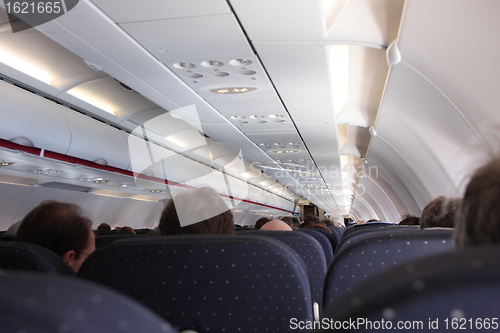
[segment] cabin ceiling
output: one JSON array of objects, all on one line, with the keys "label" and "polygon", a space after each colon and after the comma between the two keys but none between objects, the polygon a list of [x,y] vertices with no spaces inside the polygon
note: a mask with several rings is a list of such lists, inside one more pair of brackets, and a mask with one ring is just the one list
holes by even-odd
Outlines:
[{"label": "cabin ceiling", "polygon": [[[396,222],[405,214],[419,215],[422,208],[435,196],[456,194],[461,190],[463,177],[476,159],[477,148],[465,149],[473,144],[483,147],[482,127],[492,119],[498,121],[498,92],[500,46],[494,42],[500,23],[494,15],[500,11],[499,1],[490,0],[478,5],[466,0],[271,0],[187,0],[181,1],[81,0],[74,9],[55,20],[27,31],[12,34],[4,10],[0,17],[0,73],[73,105],[110,124],[133,132],[141,125],[155,143],[204,163],[224,165],[236,155],[292,191],[286,199],[305,198],[332,215],[350,214],[360,219],[376,218]],[[37,69],[41,76],[27,75],[6,60],[5,53],[18,59],[24,66]],[[258,175],[253,178],[246,175],[247,180],[272,191],[272,183]],[[201,145],[195,132],[206,135]]]}]

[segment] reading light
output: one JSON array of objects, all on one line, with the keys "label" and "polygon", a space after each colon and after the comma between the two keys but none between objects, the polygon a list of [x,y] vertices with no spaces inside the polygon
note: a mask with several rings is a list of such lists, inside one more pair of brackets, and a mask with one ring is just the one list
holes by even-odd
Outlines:
[{"label": "reading light", "polygon": [[298,151],[300,150],[290,149],[285,149],[281,150],[273,150],[269,151],[271,152],[279,154],[292,154],[300,152]]},{"label": "reading light", "polygon": [[43,174],[47,175],[59,173],[63,173],[63,172],[59,170],[49,169],[42,169],[38,170],[32,170],[28,171],[37,174]]},{"label": "reading light", "polygon": [[229,64],[235,66],[247,66],[253,63],[252,62],[252,61],[248,59],[234,59],[230,61],[229,60]]},{"label": "reading light", "polygon": [[220,67],[224,65],[224,63],[220,61],[211,60],[209,61],[204,61],[200,64],[204,67]]},{"label": "reading light", "polygon": [[258,88],[252,87],[227,87],[223,88],[211,89],[209,91],[213,93],[220,94],[241,94],[250,92],[255,90]]}]

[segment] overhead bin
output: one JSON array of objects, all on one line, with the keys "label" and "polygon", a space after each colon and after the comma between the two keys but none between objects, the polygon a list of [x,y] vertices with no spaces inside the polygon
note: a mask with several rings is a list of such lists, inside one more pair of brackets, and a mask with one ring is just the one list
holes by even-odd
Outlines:
[{"label": "overhead bin", "polygon": [[25,145],[29,145],[54,151],[59,153],[66,154],[69,148],[71,140],[71,134],[69,126],[61,106],[55,103],[8,83],[4,81],[0,81],[0,99],[2,102],[0,106],[1,119],[0,126],[0,134],[1,138]]},{"label": "overhead bin", "polygon": [[67,154],[72,156],[123,169],[127,169],[130,162],[127,142],[121,131],[91,118],[61,106],[70,126],[71,134],[71,144],[68,150]]}]

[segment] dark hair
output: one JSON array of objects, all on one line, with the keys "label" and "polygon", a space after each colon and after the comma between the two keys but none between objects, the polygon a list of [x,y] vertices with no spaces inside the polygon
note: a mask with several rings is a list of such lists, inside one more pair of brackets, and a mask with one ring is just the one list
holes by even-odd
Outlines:
[{"label": "dark hair", "polygon": [[136,232],[132,227],[128,226],[123,226],[125,227],[121,227],[119,230],[123,232],[131,233],[132,234],[136,234]]},{"label": "dark hair", "polygon": [[293,224],[293,221],[291,217],[287,216],[283,216],[279,219],[282,221],[286,223],[290,226],[294,225]]},{"label": "dark hair", "polygon": [[322,229],[326,231],[331,234],[332,232],[327,226],[321,223],[313,223],[315,224],[310,224],[306,226],[303,227],[306,228],[310,228],[314,229],[314,228],[318,229]]},{"label": "dark hair", "polygon": [[420,221],[420,228],[422,229],[434,227],[446,227],[453,228],[454,226],[455,215],[458,208],[460,204],[461,200],[460,198],[446,198],[442,196],[439,196],[427,204],[423,210],[421,214]]},{"label": "dark hair", "polygon": [[196,189],[186,190],[176,194],[173,198],[169,200],[160,217],[159,228],[162,235],[195,234],[234,234],[234,228],[233,215],[218,193],[213,189],[204,187]]},{"label": "dark hair", "polygon": [[500,243],[500,158],[496,158],[485,165],[476,170],[469,182],[466,188],[462,203],[457,211],[456,224],[455,240],[458,247],[463,247],[471,245],[490,244],[496,244]]},{"label": "dark hair", "polygon": [[405,215],[401,217],[401,222],[400,220],[399,225],[419,225],[420,223],[420,217],[409,215]]},{"label": "dark hair", "polygon": [[328,218],[323,218],[325,219],[321,220],[321,223],[325,224],[327,226],[335,226],[334,222]]},{"label": "dark hair", "polygon": [[79,258],[82,252],[88,245],[92,223],[90,219],[85,216],[82,210],[79,206],[69,203],[64,203],[53,201],[44,201],[28,213],[24,218],[15,236],[14,241],[33,243],[49,249],[61,256],[68,251],[75,250],[75,259]]},{"label": "dark hair", "polygon": [[320,219],[317,216],[309,214],[310,215],[306,215],[304,219],[304,223],[310,224],[311,223],[320,223]]},{"label": "dark hair", "polygon": [[96,230],[111,230],[111,226],[109,224],[105,223],[102,223],[98,225]]},{"label": "dark hair", "polygon": [[263,217],[259,218],[255,223],[254,229],[255,227],[255,229],[259,229],[266,223],[271,221],[272,220],[266,217]]}]

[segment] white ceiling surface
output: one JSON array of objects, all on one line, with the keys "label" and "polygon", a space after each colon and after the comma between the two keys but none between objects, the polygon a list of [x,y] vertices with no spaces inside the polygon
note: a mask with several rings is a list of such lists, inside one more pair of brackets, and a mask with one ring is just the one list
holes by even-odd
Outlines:
[{"label": "white ceiling surface", "polygon": [[[352,189],[356,187],[351,213],[361,219],[376,218],[393,221],[408,213],[417,215],[429,200],[438,195],[455,195],[460,192],[464,177],[475,161],[484,126],[498,120],[500,67],[496,65],[500,52],[496,34],[500,27],[497,17],[500,5],[496,0],[485,1],[478,5],[469,0],[340,0],[336,1],[286,0],[237,0],[181,1],[82,0],[72,11],[37,28],[70,51],[62,49],[48,39],[30,40],[29,33],[3,34],[1,46],[10,43],[31,63],[58,74],[48,86],[0,63],[1,72],[76,105],[110,122],[132,130],[137,125],[180,107],[195,106],[203,125],[202,131],[236,155],[242,150],[244,160],[257,164],[280,181],[328,212],[347,213],[351,210]],[[117,109],[113,116],[66,93],[74,87],[98,97]],[[389,68],[385,60],[385,49],[396,39],[403,61]],[[256,87],[255,91],[239,95],[217,95],[207,90],[227,87]],[[141,93],[129,100],[106,73]],[[281,167],[291,169],[283,162],[303,166],[298,169],[313,174],[306,178],[290,171],[277,173]],[[93,72],[81,62],[73,61],[74,54],[102,67],[104,72]],[[34,44],[41,52],[35,55],[15,43],[23,35],[27,47]],[[235,66],[229,63],[234,59],[249,59],[251,64]],[[340,64],[333,55],[338,50],[348,51]],[[202,66],[203,61],[221,61],[220,67]],[[205,163],[206,151],[198,149],[196,158]],[[277,150],[299,150],[293,154],[276,154]],[[186,69],[177,65],[183,61],[196,66]],[[339,87],[349,93],[347,99],[337,93]],[[377,136],[367,135],[370,126],[375,128]],[[350,81],[339,86],[344,73]],[[364,175],[360,164],[364,156],[366,160]],[[365,175],[376,167],[377,175]],[[312,186],[323,191],[308,190]]]},{"label": "white ceiling surface", "polygon": [[[337,124],[357,125],[367,128],[374,124],[387,74],[388,67],[385,61],[385,49],[396,36],[402,11],[403,1],[334,1],[330,2],[314,1],[272,1],[230,1],[234,9],[266,68],[319,169],[327,171],[321,173],[330,189],[341,187],[345,180],[336,172],[331,172],[333,166],[340,169],[340,154],[346,154],[364,158],[356,149],[346,149],[340,152]],[[330,49],[331,45],[348,45],[349,89],[348,105],[346,109],[335,110],[335,94],[332,99],[332,79],[338,74],[330,60]],[[335,191],[334,196],[339,208],[349,211],[350,201],[345,199],[345,194]],[[350,144],[346,147],[367,146],[370,138],[365,137],[361,140],[356,140],[357,135],[348,135]],[[381,219],[389,219],[388,215],[382,215]]]},{"label": "white ceiling surface", "polygon": [[[378,164],[382,173],[395,175],[406,187],[420,208],[431,199],[439,195],[460,196],[467,175],[479,163],[478,157],[485,151],[481,140],[487,141],[492,125],[498,124],[499,115],[498,111],[499,97],[497,89],[500,83],[500,68],[498,64],[500,46],[492,40],[497,40],[500,23],[495,15],[500,9],[499,1],[485,1],[478,6],[469,1],[407,1],[398,42],[402,63],[392,66],[375,128],[381,138],[372,141],[367,160],[377,164],[381,156],[400,155],[391,165]],[[498,135],[494,144],[498,147]]]}]

